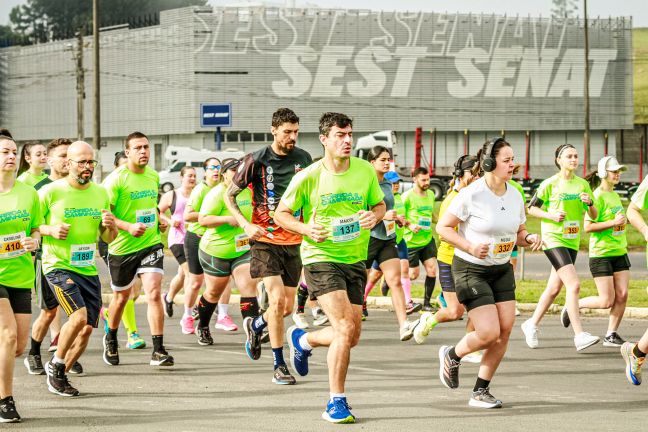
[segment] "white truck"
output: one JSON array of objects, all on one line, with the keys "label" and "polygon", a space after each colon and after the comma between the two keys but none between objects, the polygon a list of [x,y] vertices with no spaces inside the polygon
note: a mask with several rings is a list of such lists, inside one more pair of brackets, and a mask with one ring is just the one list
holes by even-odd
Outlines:
[{"label": "white truck", "polygon": [[204,175],[203,163],[207,158],[215,157],[222,161],[227,158],[241,158],[246,154],[238,149],[229,148],[219,151],[204,149],[199,150],[191,148],[175,146],[168,146],[165,153],[165,158],[168,164],[168,168],[159,172],[160,180],[160,188],[163,193],[180,187],[180,171],[185,166],[195,167],[198,181],[202,180]]}]

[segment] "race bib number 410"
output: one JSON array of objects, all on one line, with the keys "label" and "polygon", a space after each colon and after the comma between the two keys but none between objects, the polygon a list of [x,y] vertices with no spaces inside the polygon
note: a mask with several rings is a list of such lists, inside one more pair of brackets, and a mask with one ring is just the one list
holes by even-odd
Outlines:
[{"label": "race bib number 410", "polygon": [[20,256],[26,252],[21,243],[21,239],[25,237],[25,235],[22,231],[21,233],[17,233],[5,235],[0,236],[0,260],[8,259]]}]

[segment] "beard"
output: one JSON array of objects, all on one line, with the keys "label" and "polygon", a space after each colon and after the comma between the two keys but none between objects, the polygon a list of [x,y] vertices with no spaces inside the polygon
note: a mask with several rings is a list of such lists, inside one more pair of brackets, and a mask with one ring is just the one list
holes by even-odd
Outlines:
[{"label": "beard", "polygon": [[278,148],[283,152],[286,153],[288,153],[292,152],[295,147],[296,141],[292,141],[290,142],[285,144],[277,143]]},{"label": "beard", "polygon": [[83,172],[81,175],[77,175],[76,180],[80,185],[84,185],[89,183],[92,180],[93,174],[94,173],[90,172],[88,177],[86,178],[83,177]]}]

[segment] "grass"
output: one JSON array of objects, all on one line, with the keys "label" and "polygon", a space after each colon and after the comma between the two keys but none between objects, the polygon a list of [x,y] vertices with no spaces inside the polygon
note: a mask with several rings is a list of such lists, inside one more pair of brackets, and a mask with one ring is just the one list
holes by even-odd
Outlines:
[{"label": "grass", "polygon": [[633,73],[634,105],[634,123],[648,123],[648,28],[637,28],[633,30]]}]

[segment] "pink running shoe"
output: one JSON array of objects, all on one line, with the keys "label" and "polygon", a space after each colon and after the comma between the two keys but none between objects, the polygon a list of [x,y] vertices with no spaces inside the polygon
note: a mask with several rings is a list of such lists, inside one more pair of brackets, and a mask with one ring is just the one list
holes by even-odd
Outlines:
[{"label": "pink running shoe", "polygon": [[183,317],[180,322],[181,329],[182,333],[187,335],[196,333],[195,332],[194,323],[195,319],[191,316],[183,316]]},{"label": "pink running shoe", "polygon": [[221,319],[220,315],[216,323],[215,328],[218,329],[231,332],[237,331],[238,329],[237,325],[233,322],[232,318],[228,315],[224,315]]}]

